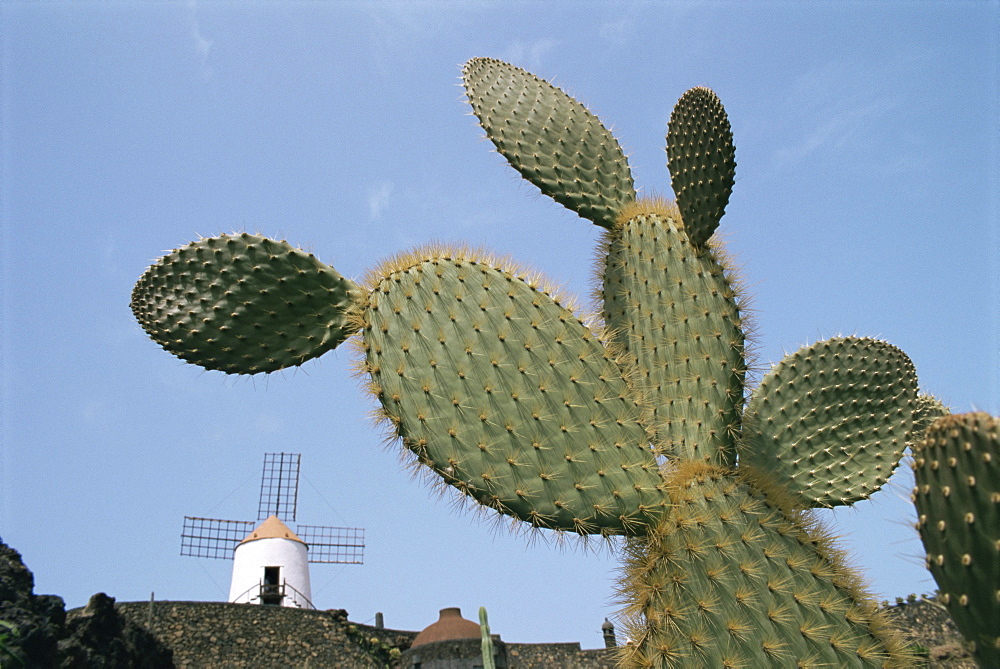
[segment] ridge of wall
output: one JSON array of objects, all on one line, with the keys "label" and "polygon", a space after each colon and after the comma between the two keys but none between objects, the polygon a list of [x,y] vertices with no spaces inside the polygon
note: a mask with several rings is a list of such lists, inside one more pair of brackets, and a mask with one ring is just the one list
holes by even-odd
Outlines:
[{"label": "ridge of wall", "polygon": [[[398,658],[411,644],[418,632],[386,629],[350,622],[344,610],[324,611],[217,602],[155,601],[151,602],[118,602],[115,606],[123,616],[145,627],[173,652],[175,666],[181,669],[216,667],[223,669],[266,669],[270,667],[314,667],[353,669],[399,666]],[[553,643],[527,644],[507,642],[509,669],[610,669],[614,667],[613,652],[607,649],[581,650],[579,643]]]}]

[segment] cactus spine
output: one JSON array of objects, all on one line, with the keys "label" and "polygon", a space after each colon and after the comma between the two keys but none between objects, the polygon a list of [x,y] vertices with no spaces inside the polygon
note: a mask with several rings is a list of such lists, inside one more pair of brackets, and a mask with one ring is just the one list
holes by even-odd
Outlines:
[{"label": "cactus spine", "polygon": [[[502,61],[477,57],[462,69],[468,98],[487,135],[515,169],[548,195],[604,229],[602,286],[604,329],[594,331],[532,276],[479,251],[428,247],[389,259],[356,287],[332,270],[280,247],[269,270],[257,270],[256,240],[240,255],[218,256],[219,241],[201,241],[182,266],[169,255],[140,279],[132,304],[140,322],[164,348],[208,368],[253,373],[296,364],[358,331],[359,363],[391,429],[420,462],[463,495],[533,527],[591,535],[627,537],[627,562],[621,585],[632,644],[622,648],[622,666],[813,666],[889,666],[906,664],[909,657],[829,538],[808,516],[809,507],[852,504],[877,492],[899,462],[918,410],[915,369],[902,351],[883,341],[856,337],[832,338],[788,355],[748,394],[743,298],[724,250],[713,237],[734,184],[735,156],[729,122],[715,93],[699,87],[683,95],[669,121],[667,153],[677,204],[637,200],[628,163],[615,137],[584,106],[547,82]],[[263,325],[231,337],[192,325],[207,308],[226,326],[241,318]],[[258,300],[224,302],[227,292],[207,277],[224,272]],[[285,282],[315,275],[319,284],[300,299],[285,294]],[[315,308],[313,295],[325,290],[331,297],[325,309]],[[275,355],[291,334],[316,346],[296,344]],[[288,330],[273,325],[284,317],[295,325]]]}]

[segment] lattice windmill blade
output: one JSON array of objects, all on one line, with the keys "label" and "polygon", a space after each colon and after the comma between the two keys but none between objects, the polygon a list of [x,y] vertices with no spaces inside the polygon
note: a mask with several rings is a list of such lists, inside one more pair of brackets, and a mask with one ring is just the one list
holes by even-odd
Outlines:
[{"label": "lattice windmill blade", "polygon": [[221,559],[233,559],[234,550],[247,535],[254,530],[256,523],[249,521],[239,521],[190,517],[185,516],[182,537],[181,555],[185,556],[214,558]]},{"label": "lattice windmill blade", "polygon": [[295,521],[296,517],[301,454],[293,453],[265,453],[261,487],[258,509],[258,520],[263,520],[273,514],[283,520]]},{"label": "lattice windmill blade", "polygon": [[365,545],[364,528],[349,528],[307,525],[297,525],[296,534],[308,546],[308,562],[316,563],[362,564]]}]

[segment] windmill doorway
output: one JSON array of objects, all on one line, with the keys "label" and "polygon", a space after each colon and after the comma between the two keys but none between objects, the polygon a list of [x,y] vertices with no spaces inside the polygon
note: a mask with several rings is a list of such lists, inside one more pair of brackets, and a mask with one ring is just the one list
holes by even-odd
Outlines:
[{"label": "windmill doorway", "polygon": [[263,605],[281,606],[284,595],[280,583],[280,572],[281,568],[278,566],[266,566],[264,569],[264,575],[262,583],[260,599]]}]

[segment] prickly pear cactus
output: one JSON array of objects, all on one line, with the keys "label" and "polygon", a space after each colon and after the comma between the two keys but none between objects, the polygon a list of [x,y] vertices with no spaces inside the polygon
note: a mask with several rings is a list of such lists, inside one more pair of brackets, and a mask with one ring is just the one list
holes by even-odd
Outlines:
[{"label": "prickly pear cactus", "polygon": [[390,258],[357,286],[317,260],[277,242],[254,237],[206,239],[166,256],[140,279],[131,303],[140,323],[167,350],[207,368],[242,373],[273,371],[318,355],[358,331],[359,364],[390,428],[422,464],[469,499],[537,528],[591,535],[627,537],[627,559],[621,586],[632,644],[622,651],[623,667],[893,666],[906,664],[909,657],[829,538],[810,517],[807,508],[852,504],[876,492],[897,466],[919,411],[914,368],[904,352],[878,339],[839,336],[788,355],[748,392],[744,300],[726,253],[714,236],[734,184],[735,156],[729,122],[716,94],[701,87],[684,94],[670,118],[667,153],[677,203],[637,200],[628,163],[615,137],[586,108],[559,89],[512,65],[492,59],[472,59],[462,71],[468,97],[487,135],[515,169],[549,196],[605,229],[601,286],[603,328],[595,330],[532,275],[481,252],[433,246]]},{"label": "prickly pear cactus", "polygon": [[943,594],[942,599],[965,638],[974,644],[974,654],[982,667],[1000,667],[1000,421],[983,412],[947,416],[936,421],[915,448],[913,465],[916,482],[912,497],[918,511],[918,529],[927,552],[927,564]]}]

